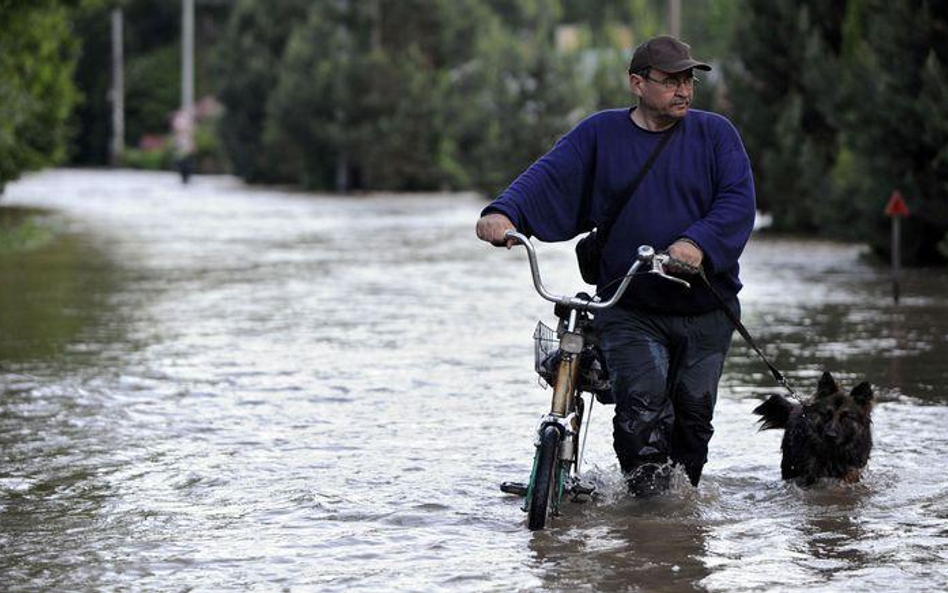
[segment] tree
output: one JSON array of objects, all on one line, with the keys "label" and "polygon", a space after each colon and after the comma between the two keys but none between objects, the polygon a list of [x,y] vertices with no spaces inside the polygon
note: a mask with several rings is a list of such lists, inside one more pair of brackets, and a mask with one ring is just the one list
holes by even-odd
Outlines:
[{"label": "tree", "polygon": [[846,120],[847,144],[852,153],[851,169],[842,182],[858,208],[859,229],[878,252],[886,253],[888,249],[887,222],[882,215],[882,208],[890,192],[898,187],[908,199],[911,214],[905,221],[903,256],[908,263],[930,263],[946,259],[935,245],[945,240],[948,229],[948,80],[948,8],[944,3],[913,0],[894,2],[863,0],[860,12],[854,15],[853,30],[864,33],[853,41],[855,52],[850,89],[850,117]]},{"label": "tree", "polygon": [[948,5],[924,0],[851,0],[835,3],[746,0],[743,20],[734,39],[736,61],[729,71],[730,98],[755,168],[760,206],[773,214],[777,229],[812,232],[865,241],[885,256],[889,247],[889,224],[881,212],[892,189],[900,189],[908,198],[911,213],[903,237],[903,257],[907,264],[943,261],[948,255],[948,148],[948,82],[945,78],[948,53]]},{"label": "tree", "polygon": [[[163,136],[170,132],[170,115],[181,106],[181,1],[157,2],[153,0],[82,0],[72,18],[73,30],[80,43],[81,51],[74,78],[84,96],[74,113],[72,125],[77,131],[70,158],[73,163],[84,165],[101,165],[109,162],[109,147],[112,134],[112,106],[110,96],[112,85],[112,44],[110,12],[118,6],[123,12],[124,90],[125,98],[125,141],[134,146],[145,136]],[[216,40],[216,30],[228,7],[219,3],[197,2],[196,89],[198,98],[208,92],[207,57]]]},{"label": "tree", "polygon": [[453,146],[453,160],[464,164],[471,186],[489,194],[499,191],[518,173],[550,148],[556,139],[588,112],[594,98],[578,72],[579,55],[555,50],[553,29],[559,18],[559,2],[545,1],[520,6],[526,13],[513,21],[523,20],[533,24],[528,28],[511,30],[499,17],[482,20],[482,32],[476,43],[476,57],[454,81],[450,95],[448,123]]},{"label": "tree", "polygon": [[226,108],[219,129],[221,139],[235,173],[250,182],[285,181],[293,178],[293,169],[280,146],[269,146],[265,151],[263,137],[267,117],[267,106],[271,90],[277,86],[280,72],[278,67],[288,38],[294,27],[306,17],[306,8],[310,3],[305,0],[285,0],[274,3],[263,3],[252,0],[239,0],[230,14],[215,55],[214,68],[218,96]]},{"label": "tree", "polygon": [[8,181],[15,179],[23,172],[60,162],[65,158],[69,131],[67,123],[71,110],[80,96],[71,78],[75,67],[77,46],[69,32],[69,7],[52,0],[29,3],[0,0],[0,83],[0,193]]},{"label": "tree", "polygon": [[[322,189],[412,189],[473,188],[492,193],[503,187],[582,117],[599,108],[629,104],[625,73],[633,29],[614,25],[615,18],[634,25],[635,35],[647,36],[660,31],[659,0],[338,0],[300,5],[291,1],[274,5],[293,14],[274,15],[275,8],[247,1],[239,2],[230,18],[221,54],[220,96],[227,109],[222,132],[237,173],[250,181],[288,181]],[[557,44],[564,22],[583,38],[580,44]],[[590,13],[596,17],[578,25],[568,21],[588,19]]]},{"label": "tree", "polygon": [[473,8],[473,3],[425,0],[412,2],[348,2],[312,5],[305,23],[292,32],[282,60],[280,79],[268,100],[265,146],[286,155],[299,175],[297,181],[311,187],[346,189],[433,189],[449,185],[458,171],[450,153],[451,141],[444,122],[450,117],[446,95],[453,70],[471,59],[470,32],[464,30],[464,8]]},{"label": "tree", "polygon": [[741,131],[755,170],[759,206],[773,215],[775,229],[812,232],[840,227],[851,212],[836,203],[831,176],[839,151],[840,122],[835,115],[839,100],[839,58],[845,14],[845,2],[826,3],[810,0],[800,2],[788,0],[746,0],[745,17],[737,27],[733,43],[738,61],[727,66],[728,102],[734,106],[733,117]]}]

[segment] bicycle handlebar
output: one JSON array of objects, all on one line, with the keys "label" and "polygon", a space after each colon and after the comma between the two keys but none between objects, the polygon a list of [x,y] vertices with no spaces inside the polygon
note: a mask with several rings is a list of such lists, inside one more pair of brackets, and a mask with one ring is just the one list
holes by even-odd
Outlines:
[{"label": "bicycle handlebar", "polygon": [[644,265],[650,265],[651,269],[646,273],[651,273],[680,284],[690,289],[690,283],[680,278],[667,274],[664,269],[665,264],[671,259],[669,255],[656,252],[653,247],[646,245],[639,246],[636,259],[632,264],[613,295],[608,301],[602,302],[595,297],[591,300],[565,295],[556,295],[547,290],[541,279],[534,245],[526,236],[514,230],[508,230],[505,234],[505,239],[512,239],[524,246],[527,252],[534,285],[539,295],[546,300],[572,308],[587,310],[602,310],[614,306],[623,295],[640,267]]}]

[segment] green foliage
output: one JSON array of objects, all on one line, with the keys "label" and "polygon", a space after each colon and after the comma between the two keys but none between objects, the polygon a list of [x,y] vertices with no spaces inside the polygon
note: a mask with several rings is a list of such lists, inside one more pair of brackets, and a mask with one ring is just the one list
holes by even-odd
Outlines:
[{"label": "green foliage", "polygon": [[[579,72],[579,56],[556,50],[554,31],[562,8],[557,0],[515,0],[484,3],[473,0],[381,0],[370,2],[313,3],[304,11],[297,5],[295,18],[280,17],[252,2],[240,2],[230,17],[221,54],[221,98],[227,109],[223,128],[226,147],[237,173],[248,180],[285,180],[316,188],[422,189],[474,187],[494,192],[551,145],[554,140],[593,107],[595,95]],[[227,76],[229,62],[240,64],[238,74]]]},{"label": "green foliage", "polygon": [[[198,171],[219,171],[224,169],[226,160],[218,135],[219,121],[219,113],[205,113],[200,104],[196,108],[197,114],[194,131],[194,150],[192,157]],[[176,152],[173,132],[162,135],[149,135],[149,142],[145,146],[138,148],[126,148],[123,158],[123,166],[149,170],[166,170],[174,168],[176,160],[179,156]]]},{"label": "green foliage", "polygon": [[33,251],[41,248],[50,243],[55,236],[52,223],[47,213],[38,210],[4,207],[0,207],[0,257]]},{"label": "green foliage", "polygon": [[108,99],[111,71],[111,39],[110,20],[103,4],[95,4],[77,12],[73,22],[74,32],[81,41],[81,49],[74,78],[83,95],[71,117],[71,125],[77,131],[71,147],[71,160],[78,164],[105,164],[108,160],[111,129],[111,111]]},{"label": "green foliage", "polygon": [[369,127],[383,115],[382,89],[392,82],[396,61],[387,64],[381,52],[371,49],[371,15],[364,4],[325,4],[312,5],[303,24],[291,33],[280,68],[280,77],[266,105],[265,149],[285,155],[294,166],[298,182],[311,187],[332,187],[336,178],[338,189],[347,189],[346,177],[363,173],[359,163],[364,149],[374,140]]},{"label": "green foliage", "polygon": [[883,255],[889,248],[888,220],[882,214],[887,197],[897,187],[907,198],[912,215],[905,222],[903,253],[907,263],[926,263],[945,258],[938,246],[948,230],[948,75],[948,5],[924,0],[854,0],[833,3],[781,0],[744,0],[744,17],[733,40],[737,60],[729,69],[730,101],[755,167],[760,205],[773,215],[777,229],[810,232],[865,240]]},{"label": "green foliage", "polygon": [[860,26],[866,33],[857,46],[861,53],[851,66],[854,78],[861,84],[853,87],[852,116],[848,126],[848,139],[857,156],[857,166],[866,176],[845,187],[853,194],[862,214],[863,228],[878,230],[869,236],[870,243],[882,254],[889,249],[884,230],[888,223],[882,216],[882,207],[892,189],[899,188],[906,197],[912,214],[905,221],[905,246],[903,251],[910,262],[929,263],[943,258],[937,247],[948,229],[948,81],[945,74],[948,63],[948,7],[945,3],[911,0],[890,3],[876,0],[864,0]]},{"label": "green foliage", "polygon": [[131,168],[150,170],[164,170],[172,168],[174,164],[174,156],[170,143],[159,149],[148,149],[126,148],[123,158],[123,166]]},{"label": "green foliage", "polygon": [[[73,125],[78,131],[71,155],[73,163],[98,165],[108,163],[112,126],[112,106],[110,97],[112,81],[111,11],[117,4],[122,8],[123,23],[125,143],[135,148],[145,136],[163,135],[170,131],[170,115],[181,106],[181,2],[156,2],[152,0],[83,0],[72,18],[73,30],[81,45],[81,54],[76,71],[76,82],[85,94],[84,100],[73,115]],[[210,83],[205,61],[216,39],[215,24],[225,18],[226,5],[198,2],[196,10],[196,97],[200,98],[208,92]],[[133,167],[142,155],[147,162],[152,156],[137,154],[132,147],[126,155]],[[212,170],[220,168],[213,163]]]},{"label": "green foliage", "polygon": [[[193,156],[197,170],[206,172],[225,171],[227,167],[227,156],[221,143],[219,135],[221,113],[198,118],[194,132],[194,140],[195,148]],[[169,146],[173,144],[169,136]]]},{"label": "green foliage", "polygon": [[120,2],[85,1],[73,17],[73,30],[82,47],[75,75],[76,82],[84,93],[84,99],[73,115],[73,125],[78,131],[71,158],[77,164],[104,164],[108,162],[112,127],[112,106],[110,97],[112,81],[112,54],[111,11],[119,3],[123,12],[123,40],[125,92],[125,143],[134,147],[145,134],[163,134],[169,130],[168,115],[179,106],[180,98],[180,2],[155,2],[151,0],[125,0]]},{"label": "green foliage", "polygon": [[181,58],[180,46],[176,43],[172,43],[138,55],[129,56],[125,70],[125,136],[133,146],[146,134],[160,134],[170,130],[170,116],[180,106],[181,96],[180,68]]},{"label": "green foliage", "polygon": [[[454,140],[452,159],[464,164],[471,186],[492,194],[510,182],[511,178],[550,148],[554,141],[582,116],[587,114],[593,100],[577,73],[578,55],[554,51],[552,21],[540,21],[531,29],[513,35],[499,19],[490,19],[476,45],[476,57],[454,82],[449,99],[448,135]],[[538,11],[544,13],[556,6],[545,6]]]},{"label": "green foliage", "polygon": [[[264,142],[265,152],[284,155],[297,174],[295,180],[307,186],[343,190],[351,188],[429,189],[469,180],[460,164],[460,148],[447,131],[453,114],[463,115],[460,102],[465,100],[450,83],[467,77],[470,70],[482,70],[472,59],[471,35],[462,28],[464,11],[479,11],[474,2],[392,2],[312,5],[305,22],[291,33],[281,62],[279,81],[268,100]],[[424,19],[412,19],[411,14],[426,14]],[[488,114],[481,112],[480,126]]]},{"label": "green foliage", "polygon": [[23,172],[59,162],[65,158],[69,131],[67,120],[79,96],[72,79],[76,56],[76,45],[70,34],[67,7],[53,1],[27,3],[7,1],[0,2],[0,117],[0,193],[8,181],[15,179]]},{"label": "green foliage", "polygon": [[736,28],[734,42],[740,62],[727,69],[731,104],[735,105],[733,116],[742,133],[756,173],[760,207],[774,215],[774,226],[779,230],[814,232],[846,220],[848,211],[835,207],[829,199],[833,191],[830,177],[839,149],[839,125],[834,112],[837,101],[840,38],[844,16],[831,5],[814,0],[800,2],[793,0],[746,0],[746,16]]},{"label": "green foliage", "polygon": [[937,244],[937,248],[942,257],[948,260],[948,233],[946,233],[942,240]]},{"label": "green foliage", "polygon": [[296,168],[289,162],[282,145],[271,145],[264,149],[263,132],[267,117],[267,104],[271,91],[278,85],[279,65],[288,37],[295,26],[305,19],[308,2],[304,0],[285,0],[274,3],[262,3],[255,0],[239,0],[231,11],[214,59],[215,78],[218,82],[217,95],[226,108],[219,130],[223,146],[230,159],[234,172],[250,182],[283,181],[292,178]]}]

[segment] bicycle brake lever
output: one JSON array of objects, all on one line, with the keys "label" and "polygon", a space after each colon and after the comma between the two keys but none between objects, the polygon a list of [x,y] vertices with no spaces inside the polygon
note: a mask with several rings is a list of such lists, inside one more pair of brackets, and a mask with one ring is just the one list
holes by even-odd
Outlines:
[{"label": "bicycle brake lever", "polygon": [[650,273],[656,274],[666,279],[680,284],[687,288],[691,289],[691,284],[687,281],[681,278],[675,277],[658,270],[651,270]]},{"label": "bicycle brake lever", "polygon": [[678,260],[673,259],[666,253],[660,253],[655,256],[652,261],[652,268],[649,272],[660,276],[666,279],[680,284],[690,289],[692,285],[687,281],[678,277],[667,274],[664,268],[665,264],[670,262],[673,266],[678,267],[692,273],[696,273],[696,268]]}]

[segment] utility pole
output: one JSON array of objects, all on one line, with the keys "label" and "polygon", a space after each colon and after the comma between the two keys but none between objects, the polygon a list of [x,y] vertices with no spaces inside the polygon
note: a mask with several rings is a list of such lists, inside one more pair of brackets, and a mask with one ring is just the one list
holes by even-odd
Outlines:
[{"label": "utility pole", "polygon": [[379,50],[382,45],[382,8],[380,0],[374,0],[372,4],[372,18],[371,45],[373,50]]},{"label": "utility pole", "polygon": [[123,39],[123,12],[121,8],[114,8],[111,13],[112,59],[112,87],[111,91],[112,111],[112,136],[110,146],[110,161],[113,166],[121,165],[125,147],[124,136],[124,62]]},{"label": "utility pole", "polygon": [[681,0],[668,0],[667,2],[669,23],[669,31],[671,35],[677,38],[681,38]]},{"label": "utility pole", "polygon": [[175,142],[176,163],[183,183],[187,184],[192,171],[194,147],[194,126],[195,122],[194,105],[194,0],[182,0],[182,53],[181,76],[181,108],[174,115],[172,123]]},{"label": "utility pole", "polygon": [[183,0],[182,5],[183,12],[182,17],[182,70],[181,105],[187,114],[193,113],[194,99],[194,0]]}]

